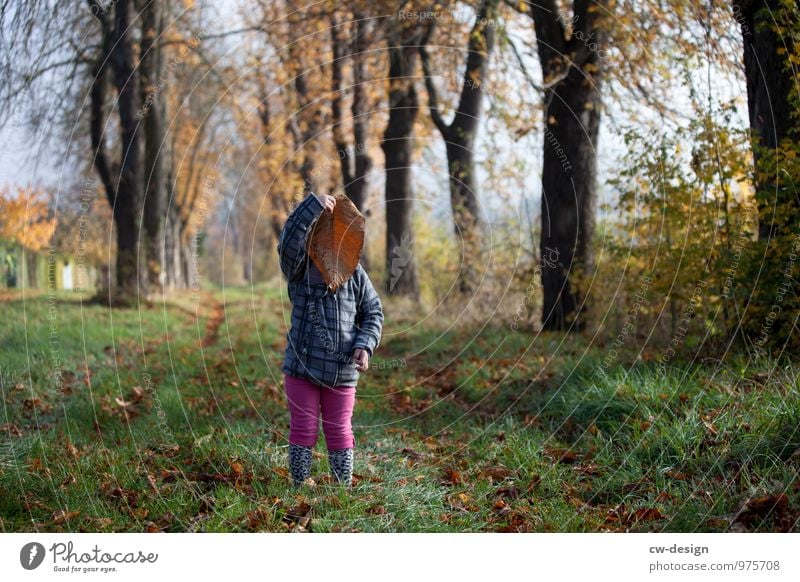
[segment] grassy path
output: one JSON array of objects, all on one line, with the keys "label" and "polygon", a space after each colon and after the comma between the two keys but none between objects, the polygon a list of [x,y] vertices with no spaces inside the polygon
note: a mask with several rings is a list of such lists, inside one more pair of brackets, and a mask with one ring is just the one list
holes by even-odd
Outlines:
[{"label": "grassy path", "polygon": [[349,493],[330,482],[322,434],[316,449],[315,486],[292,491],[285,466],[287,423],[280,373],[287,306],[276,286],[181,296],[148,308],[112,311],[82,304],[72,295],[3,298],[0,344],[0,531],[797,531],[800,514],[800,400],[797,367],[764,362],[754,369],[735,356],[720,363],[678,363],[664,371],[633,353],[608,365],[603,348],[585,349],[578,339],[535,336],[498,326],[475,331],[449,329],[389,312],[384,343],[359,387],[355,419],[357,447],[355,488]]}]

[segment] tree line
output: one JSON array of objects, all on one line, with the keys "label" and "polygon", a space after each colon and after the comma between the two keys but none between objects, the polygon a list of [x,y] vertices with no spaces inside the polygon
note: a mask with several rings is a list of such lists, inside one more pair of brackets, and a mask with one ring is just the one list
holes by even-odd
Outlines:
[{"label": "tree line", "polygon": [[[284,0],[251,0],[234,19],[207,3],[143,0],[38,2],[19,0],[3,4],[0,25],[3,29],[0,101],[11,111],[23,99],[34,104],[45,88],[62,82],[64,89],[51,118],[32,107],[31,119],[55,125],[85,147],[69,150],[76,163],[88,165],[99,180],[113,215],[117,252],[111,295],[122,304],[133,297],[189,286],[192,236],[204,226],[197,216],[213,184],[237,167],[237,194],[224,204],[234,221],[237,252],[250,259],[274,241],[292,204],[303,191],[342,192],[366,212],[369,181],[382,160],[386,225],[385,289],[388,294],[417,297],[420,274],[408,249],[414,242],[415,158],[417,132],[435,133],[444,145],[453,231],[463,247],[458,292],[473,294],[487,257],[485,200],[493,194],[482,191],[477,167],[487,99],[501,90],[513,91],[497,72],[501,62],[540,98],[526,105],[539,121],[535,130],[544,135],[541,157],[541,202],[538,257],[542,296],[541,326],[553,330],[583,330],[591,304],[586,281],[595,268],[599,131],[608,102],[644,104],[667,116],[672,105],[662,80],[696,52],[714,56],[715,66],[742,76],[746,84],[753,160],[752,181],[758,213],[755,260],[736,275],[754,282],[749,300],[755,329],[773,302],[774,290],[785,278],[787,252],[798,233],[795,153],[799,105],[795,73],[800,12],[797,2],[778,0],[691,0],[454,1],[428,4],[354,0],[305,4]],[[244,280],[253,281],[252,261],[244,260]],[[794,327],[789,309],[783,326]]]}]

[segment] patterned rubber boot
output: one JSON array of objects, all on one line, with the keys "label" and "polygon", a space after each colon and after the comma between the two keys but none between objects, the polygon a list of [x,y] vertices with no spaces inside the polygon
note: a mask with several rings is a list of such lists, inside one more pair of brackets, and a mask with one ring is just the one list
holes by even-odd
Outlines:
[{"label": "patterned rubber boot", "polygon": [[352,485],[353,461],[353,448],[329,451],[329,462],[333,478],[340,483],[348,487]]},{"label": "patterned rubber boot", "polygon": [[289,443],[288,461],[291,478],[295,487],[302,485],[305,480],[311,476],[312,451],[311,447]]}]

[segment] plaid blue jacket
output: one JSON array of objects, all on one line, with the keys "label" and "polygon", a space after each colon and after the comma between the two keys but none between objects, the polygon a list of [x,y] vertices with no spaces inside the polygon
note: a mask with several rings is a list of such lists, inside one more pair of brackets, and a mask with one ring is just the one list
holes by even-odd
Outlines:
[{"label": "plaid blue jacket", "polygon": [[288,282],[288,293],[292,305],[291,322],[282,370],[284,374],[307,379],[320,386],[356,386],[360,375],[353,360],[353,351],[357,348],[365,349],[371,356],[380,342],[384,316],[380,299],[364,269],[359,263],[354,273],[336,292],[330,292],[319,271],[310,259],[306,251],[308,238],[312,227],[324,210],[317,197],[310,193],[290,214],[279,237],[278,248],[281,269]]}]

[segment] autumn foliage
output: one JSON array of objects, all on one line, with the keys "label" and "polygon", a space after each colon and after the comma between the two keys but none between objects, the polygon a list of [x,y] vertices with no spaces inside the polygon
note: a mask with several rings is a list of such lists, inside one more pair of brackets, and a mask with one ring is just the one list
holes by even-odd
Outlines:
[{"label": "autumn foliage", "polygon": [[39,190],[32,190],[19,187],[14,193],[10,187],[6,186],[0,190],[0,239],[23,247],[31,251],[39,251],[48,246],[55,231],[57,222],[52,216],[43,191]]}]

